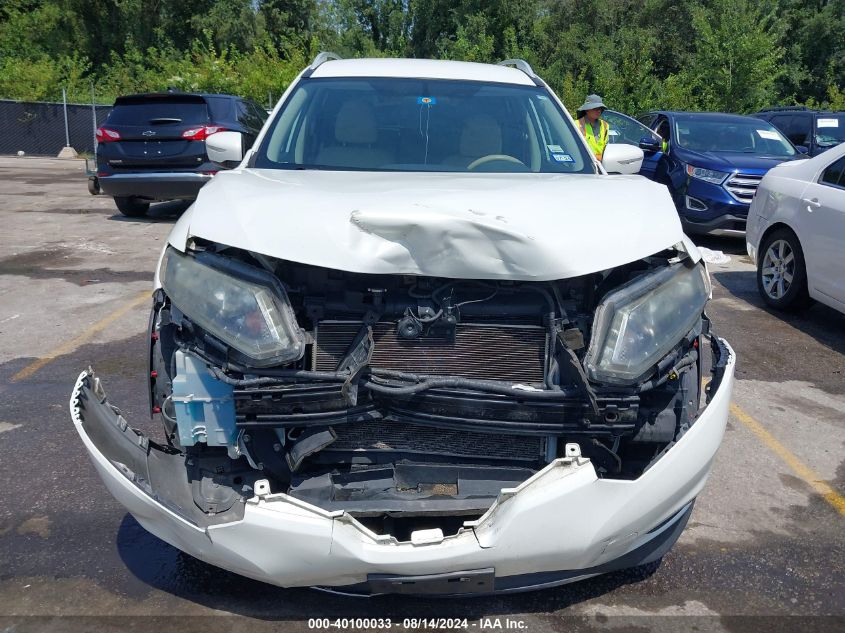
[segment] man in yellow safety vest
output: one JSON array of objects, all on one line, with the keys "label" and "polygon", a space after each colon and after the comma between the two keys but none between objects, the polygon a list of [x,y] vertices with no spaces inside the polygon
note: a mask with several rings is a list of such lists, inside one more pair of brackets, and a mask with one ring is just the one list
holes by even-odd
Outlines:
[{"label": "man in yellow safety vest", "polygon": [[576,114],[579,129],[598,160],[602,160],[603,153],[608,143],[609,129],[607,122],[601,119],[601,114],[606,108],[600,96],[593,94],[587,97],[584,103],[578,110]]}]

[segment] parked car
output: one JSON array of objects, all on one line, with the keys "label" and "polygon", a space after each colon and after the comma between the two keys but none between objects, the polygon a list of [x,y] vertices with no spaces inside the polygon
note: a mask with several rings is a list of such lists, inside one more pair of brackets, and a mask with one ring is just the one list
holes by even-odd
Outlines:
[{"label": "parked car", "polygon": [[154,93],[118,97],[104,124],[97,131],[97,170],[95,188],[113,197],[120,212],[128,216],[140,216],[146,213],[151,202],[178,199],[194,200],[202,186],[217,172],[238,164],[221,161],[215,142],[226,139],[219,134],[226,131],[235,134],[245,150],[251,146],[267,117],[265,111],[252,101],[228,95],[213,94]]},{"label": "parked car", "polygon": [[691,234],[742,236],[745,232],[748,209],[759,182],[769,169],[782,162],[796,159],[802,156],[783,135],[769,123],[750,117],[733,114],[656,111],[641,116],[637,119],[658,133],[669,145],[657,165],[653,178],[668,187],[685,230]]},{"label": "parked car", "polygon": [[752,115],[772,123],[800,150],[804,150],[811,156],[815,156],[845,141],[845,112],[838,112],[811,109],[801,106],[764,109]]},{"label": "parked car", "polygon": [[605,110],[601,117],[609,124],[608,139],[609,143],[623,143],[637,146],[644,150],[644,159],[639,174],[649,178],[654,179],[657,167],[663,155],[663,139],[653,131],[632,117],[613,110]]},{"label": "parked car", "polygon": [[[697,248],[686,238],[666,189],[646,179],[607,175],[638,171],[643,151],[630,145],[610,144],[599,165],[558,98],[523,60],[490,65],[450,61],[375,59],[340,60],[322,53],[293,83],[238,168],[218,174],[173,227],[156,276],[149,340],[151,414],[162,417],[166,438],[158,441],[134,429],[105,396],[104,381],[87,368],[74,387],[70,405],[73,422],[97,470],[112,494],[153,534],[206,562],[280,586],[319,586],[348,593],[464,594],[546,587],[613,570],[657,562],[681,533],[707,477],[727,422],[735,359],[728,344],[714,335],[704,310],[711,292],[708,274]],[[703,394],[702,375],[713,377]]]},{"label": "parked car", "polygon": [[747,237],[747,251],[757,266],[757,282],[760,293],[768,305],[781,310],[806,306],[808,299],[813,299],[845,313],[845,143],[826,152],[809,160],[780,166],[770,171],[762,181],[750,210]]}]

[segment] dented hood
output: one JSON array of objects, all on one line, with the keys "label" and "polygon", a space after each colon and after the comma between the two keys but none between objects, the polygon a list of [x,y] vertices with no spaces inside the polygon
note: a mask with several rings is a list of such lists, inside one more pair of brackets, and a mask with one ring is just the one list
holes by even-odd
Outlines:
[{"label": "dented hood", "polygon": [[169,242],[183,250],[188,238],[197,237],[286,260],[345,271],[378,274],[404,274],[477,279],[554,280],[596,272],[648,256],[683,241],[684,237],[673,203],[665,187],[638,176],[348,172],[239,169],[220,173],[202,190],[196,202],[175,227]]}]

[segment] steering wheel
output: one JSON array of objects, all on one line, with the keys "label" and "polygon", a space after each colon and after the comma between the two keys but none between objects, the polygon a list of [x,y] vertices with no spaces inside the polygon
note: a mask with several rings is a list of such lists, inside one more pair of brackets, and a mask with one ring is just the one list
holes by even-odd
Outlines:
[{"label": "steering wheel", "polygon": [[468,170],[473,170],[478,167],[487,163],[495,161],[502,161],[526,166],[524,162],[510,155],[498,154],[492,154],[483,156],[471,162],[467,167]]}]

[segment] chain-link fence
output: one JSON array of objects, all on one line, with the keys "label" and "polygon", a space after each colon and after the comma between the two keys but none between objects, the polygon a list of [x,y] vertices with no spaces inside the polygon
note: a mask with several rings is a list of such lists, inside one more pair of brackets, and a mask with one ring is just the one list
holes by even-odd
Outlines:
[{"label": "chain-link fence", "polygon": [[93,154],[95,149],[95,129],[104,122],[112,106],[97,106],[78,104],[67,104],[67,129],[66,129],[62,103],[24,102],[0,100],[0,154],[16,154],[20,151],[33,155],[56,156],[68,142],[78,152],[87,152]]}]

